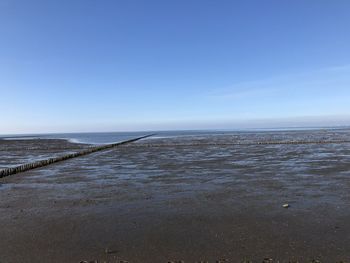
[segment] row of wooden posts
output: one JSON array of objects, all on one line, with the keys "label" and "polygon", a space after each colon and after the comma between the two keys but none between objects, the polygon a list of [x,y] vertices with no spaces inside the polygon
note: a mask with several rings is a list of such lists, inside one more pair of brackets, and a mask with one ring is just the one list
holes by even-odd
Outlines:
[{"label": "row of wooden posts", "polygon": [[[91,147],[84,149],[80,151],[56,157],[51,158],[17,166],[0,170],[0,178],[15,174],[59,162],[69,159],[85,155],[99,151],[109,149],[121,145],[130,143],[148,137],[152,136],[153,134],[148,135],[132,139],[121,142],[110,144]],[[215,146],[238,145],[262,145],[269,144],[273,145],[278,144],[325,144],[350,143],[350,141],[343,140],[325,141],[319,140],[321,141],[273,141],[253,142],[219,143],[203,143],[181,144],[148,144],[132,145],[132,147],[163,147],[186,146]]]},{"label": "row of wooden posts", "polygon": [[73,158],[86,155],[92,153],[100,151],[105,150],[129,143],[152,136],[154,134],[150,134],[150,135],[143,136],[136,138],[116,143],[109,144],[96,146],[87,148],[77,152],[71,153],[66,154],[61,156],[51,158],[30,163],[8,168],[1,170],[0,171],[0,178],[26,171],[37,168],[46,166],[55,163],[59,162]]}]

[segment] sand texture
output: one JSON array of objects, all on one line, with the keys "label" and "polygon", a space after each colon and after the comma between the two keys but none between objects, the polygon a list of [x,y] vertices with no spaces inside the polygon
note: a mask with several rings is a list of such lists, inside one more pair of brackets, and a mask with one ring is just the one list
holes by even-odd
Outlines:
[{"label": "sand texture", "polygon": [[[114,262],[126,261],[133,262],[195,262],[204,261],[240,262],[245,259],[261,263],[265,258],[281,262],[309,262],[314,259],[324,262],[350,261],[350,143],[307,145],[216,145],[212,143],[236,141],[236,137],[224,135],[198,138],[175,138],[146,140],[66,161],[0,179],[0,263],[31,262],[79,262],[83,261]],[[31,140],[27,141],[14,141],[12,146],[16,151],[5,153],[4,142],[0,142],[1,148],[1,166],[25,161],[30,158],[26,146],[37,147],[36,153],[44,156],[87,146],[54,140],[41,141]],[[247,138],[251,140],[272,139],[271,138]]]}]

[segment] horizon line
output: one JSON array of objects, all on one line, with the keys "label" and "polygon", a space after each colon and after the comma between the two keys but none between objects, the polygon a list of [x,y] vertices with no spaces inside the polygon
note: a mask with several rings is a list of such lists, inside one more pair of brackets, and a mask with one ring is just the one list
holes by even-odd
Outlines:
[{"label": "horizon line", "polygon": [[327,125],[321,126],[323,125],[317,126],[319,125],[313,126],[285,126],[263,127],[256,127],[234,128],[213,128],[191,129],[159,129],[155,130],[151,129],[139,130],[123,130],[115,131],[117,130],[95,131],[78,131],[56,132],[43,132],[25,133],[27,132],[21,133],[0,133],[0,138],[7,138],[4,136],[23,136],[44,135],[67,134],[74,134],[105,133],[130,133],[153,132],[172,132],[176,131],[181,132],[181,131],[186,132],[202,132],[209,131],[207,132],[234,131],[265,131],[263,130],[270,131],[281,131],[306,130],[329,129],[350,129],[350,124],[348,125]]}]

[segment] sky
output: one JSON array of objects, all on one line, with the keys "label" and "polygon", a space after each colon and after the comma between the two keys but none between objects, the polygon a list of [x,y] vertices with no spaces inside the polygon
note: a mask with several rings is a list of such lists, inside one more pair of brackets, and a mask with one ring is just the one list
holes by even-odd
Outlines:
[{"label": "sky", "polygon": [[131,0],[74,0],[38,1],[0,0],[0,134],[23,133],[189,129],[220,129],[350,125],[350,0],[265,0],[219,1],[197,0],[141,1]]}]

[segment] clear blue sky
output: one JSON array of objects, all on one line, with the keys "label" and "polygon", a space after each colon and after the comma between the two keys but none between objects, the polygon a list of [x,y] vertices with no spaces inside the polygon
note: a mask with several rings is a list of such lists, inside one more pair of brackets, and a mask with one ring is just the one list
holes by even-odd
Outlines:
[{"label": "clear blue sky", "polygon": [[80,0],[33,1],[0,0],[0,133],[60,132],[65,131],[97,131],[165,129],[234,128],[294,125],[341,125],[350,123],[350,1],[346,0],[281,0],[208,1],[204,0],[148,1],[98,1]]}]

